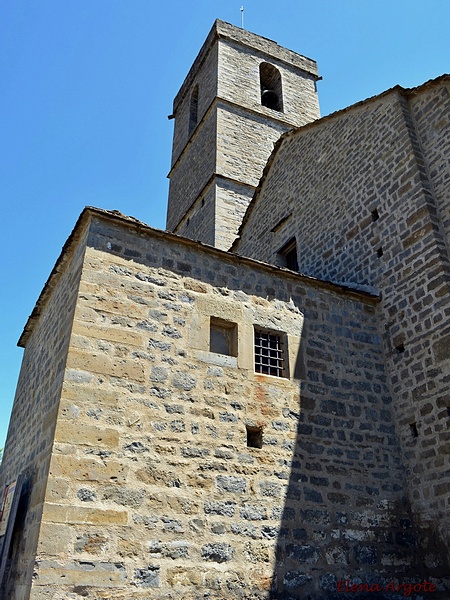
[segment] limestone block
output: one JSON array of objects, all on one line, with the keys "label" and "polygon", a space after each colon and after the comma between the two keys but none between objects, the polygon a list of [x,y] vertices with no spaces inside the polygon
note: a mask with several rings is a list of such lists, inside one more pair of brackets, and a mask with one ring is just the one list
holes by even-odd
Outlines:
[{"label": "limestone block", "polygon": [[112,358],[104,355],[96,354],[92,354],[78,350],[70,350],[67,360],[67,368],[80,369],[90,372],[118,377],[128,378],[128,379],[141,382],[145,382],[145,370],[143,364],[139,362],[116,358]]},{"label": "limestone block", "polygon": [[51,561],[40,561],[38,564],[38,576],[36,582],[38,586],[63,584],[66,585],[85,585],[88,580],[90,586],[112,587],[116,587],[118,583],[124,580],[126,575],[123,565],[107,563],[98,563],[76,562],[64,565],[59,564]]},{"label": "limestone block", "polygon": [[105,463],[94,459],[86,458],[79,458],[69,455],[53,455],[50,469],[50,473],[52,477],[64,477],[73,478],[79,481],[94,481],[124,483],[126,480],[128,469],[125,465],[117,461],[109,460]]},{"label": "limestone block", "polygon": [[88,338],[100,339],[139,347],[144,346],[144,337],[141,332],[131,331],[122,327],[106,327],[98,325],[87,325],[84,323],[79,321],[75,321],[73,329],[73,334],[84,336]]},{"label": "limestone block", "polygon": [[78,507],[60,504],[46,503],[44,509],[42,520],[48,524],[55,523],[85,524],[98,525],[122,525],[127,524],[128,518],[128,511],[124,510],[96,509],[85,507]]},{"label": "limestone block", "polygon": [[74,531],[70,525],[65,523],[48,523],[42,522],[39,538],[38,551],[42,556],[54,556],[60,554],[65,556],[73,543]]},{"label": "limestone block", "polygon": [[80,427],[80,423],[63,420],[59,420],[55,432],[55,441],[65,443],[77,443],[81,445],[87,445],[97,447],[104,449],[114,449],[118,447],[119,441],[119,435],[116,429],[108,428],[103,428],[84,424]]},{"label": "limestone block", "polygon": [[59,478],[55,478],[49,479],[46,492],[46,500],[53,502],[64,498],[67,496],[69,489],[69,483],[67,479]]}]

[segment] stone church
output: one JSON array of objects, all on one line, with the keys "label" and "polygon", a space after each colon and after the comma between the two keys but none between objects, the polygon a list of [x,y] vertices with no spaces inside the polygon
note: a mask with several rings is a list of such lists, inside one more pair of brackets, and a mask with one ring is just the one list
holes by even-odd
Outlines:
[{"label": "stone church", "polygon": [[449,599],[450,475],[450,76],[444,76],[413,89],[396,88],[319,119],[317,63],[247,31],[217,20],[173,103],[174,135],[166,232],[117,212],[85,207],[68,239],[18,342],[25,349],[0,477],[3,498],[0,532],[2,598],[13,600],[145,599],[166,600],[360,599]]}]

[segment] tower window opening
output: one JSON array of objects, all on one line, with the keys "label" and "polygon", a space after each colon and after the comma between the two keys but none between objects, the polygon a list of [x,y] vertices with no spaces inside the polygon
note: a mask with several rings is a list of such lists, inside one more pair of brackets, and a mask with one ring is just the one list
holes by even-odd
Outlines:
[{"label": "tower window opening", "polygon": [[378,220],[379,218],[379,214],[377,208],[376,208],[371,211],[372,221],[374,222]]},{"label": "tower window opening", "polygon": [[284,348],[283,338],[281,334],[261,330],[255,328],[254,333],[255,372],[278,377],[286,377],[286,370],[284,356],[285,353]]},{"label": "tower window opening", "polygon": [[193,90],[191,96],[190,102],[189,123],[189,136],[193,132],[196,127],[198,120],[198,85],[196,85]]},{"label": "tower window opening", "polygon": [[260,64],[260,82],[261,104],[268,108],[279,112],[283,112],[282,82],[280,73],[277,68],[270,64],[265,62]]}]

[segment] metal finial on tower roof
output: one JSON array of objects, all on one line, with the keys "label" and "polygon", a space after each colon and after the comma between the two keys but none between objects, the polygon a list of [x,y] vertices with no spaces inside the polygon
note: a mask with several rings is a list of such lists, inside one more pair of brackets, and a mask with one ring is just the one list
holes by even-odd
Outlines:
[{"label": "metal finial on tower roof", "polygon": [[242,6],[240,7],[241,15],[241,28],[244,29],[244,6]]}]

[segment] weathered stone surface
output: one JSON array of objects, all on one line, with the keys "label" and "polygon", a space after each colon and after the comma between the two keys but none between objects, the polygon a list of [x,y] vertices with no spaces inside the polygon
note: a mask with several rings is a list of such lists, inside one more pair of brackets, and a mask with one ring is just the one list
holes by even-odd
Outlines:
[{"label": "weathered stone surface", "polygon": [[125,482],[128,469],[123,463],[109,459],[105,464],[98,460],[87,458],[81,458],[77,459],[72,456],[54,455],[50,468],[52,475],[58,477],[69,476],[79,481],[101,481],[105,482],[112,481],[119,483]]},{"label": "weathered stone surface", "polygon": [[55,441],[63,443],[72,443],[76,439],[79,444],[93,446],[97,448],[112,449],[117,447],[119,438],[118,432],[114,429],[110,428],[101,428],[94,426],[84,425],[82,429],[77,422],[69,422],[60,420],[55,432]]},{"label": "weathered stone surface", "polygon": [[126,524],[128,519],[128,512],[123,510],[96,509],[88,507],[77,507],[69,505],[62,505],[46,503],[44,509],[42,518],[44,522],[51,523],[62,523],[103,525]]},{"label": "weathered stone surface", "polygon": [[147,587],[154,588],[159,587],[160,584],[159,579],[159,575],[160,567],[156,565],[149,565],[143,568],[135,569],[134,574],[134,581],[137,586],[142,587],[149,588]]},{"label": "weathered stone surface", "polygon": [[207,501],[205,503],[204,510],[206,514],[214,514],[226,516],[234,516],[235,512],[236,503],[228,501],[224,502],[213,502]]},{"label": "weathered stone surface", "polygon": [[231,545],[224,543],[216,543],[214,544],[206,544],[202,546],[201,551],[202,557],[206,560],[220,563],[229,561],[233,558],[234,554],[234,549]]},{"label": "weathered stone surface", "polygon": [[85,552],[89,554],[100,554],[105,547],[107,542],[107,538],[102,535],[95,533],[91,535],[86,535],[77,537],[74,547],[76,552]]},{"label": "weathered stone surface", "polygon": [[219,476],[216,478],[216,482],[218,489],[224,492],[239,493],[237,494],[244,492],[247,486],[247,481],[243,478],[239,477],[223,476]]}]

